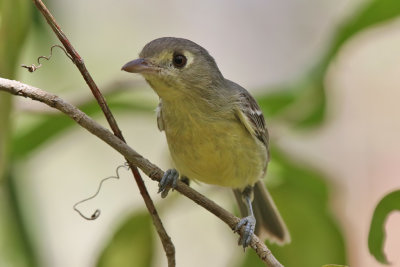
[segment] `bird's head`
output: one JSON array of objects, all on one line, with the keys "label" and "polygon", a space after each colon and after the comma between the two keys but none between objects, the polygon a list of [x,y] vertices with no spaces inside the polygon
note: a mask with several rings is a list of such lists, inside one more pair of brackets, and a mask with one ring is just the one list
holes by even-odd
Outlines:
[{"label": "bird's head", "polygon": [[208,90],[214,90],[219,87],[223,83],[224,79],[217,66],[214,60],[204,48],[189,40],[181,38],[167,37],[163,37],[152,41],[145,45],[138,58],[127,63],[122,68],[122,70],[133,73],[137,73],[141,74],[161,98],[185,96],[196,93],[203,94],[209,94]]}]

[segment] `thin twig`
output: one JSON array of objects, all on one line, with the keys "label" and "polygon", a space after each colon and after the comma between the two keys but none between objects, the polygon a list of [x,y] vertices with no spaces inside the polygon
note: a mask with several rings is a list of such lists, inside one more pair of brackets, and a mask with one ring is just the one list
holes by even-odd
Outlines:
[{"label": "thin twig", "polygon": [[[41,0],[32,0],[38,9],[46,19],[48,23],[71,57],[71,59],[75,64],[88,85],[101,108],[114,134],[121,140],[126,143],[121,131],[118,126],[117,123],[108,106],[105,99],[98,88],[87,69],[82,58],[74,48],[53,16]],[[136,166],[131,164],[130,167],[141,194],[160,238],[166,254],[168,262],[168,266],[173,267],[176,265],[175,258],[175,249],[173,244],[164,227],[152,200],[149,194],[141,176]]]},{"label": "thin twig", "polygon": [[[65,101],[59,97],[55,95],[17,81],[0,78],[0,91],[5,91],[15,95],[27,97],[44,103],[59,110],[74,120],[84,128],[101,139],[123,155],[130,163],[138,167],[148,176],[153,180],[160,181],[163,174],[161,169],[139,154],[125,143],[115,136],[109,131],[100,125],[80,110]],[[215,215],[223,221],[232,229],[237,225],[239,219],[212,201],[188,186],[185,183],[178,181],[176,190],[206,209]],[[250,244],[260,258],[270,267],[282,267],[282,266],[262,241],[255,235],[253,235]],[[244,228],[242,227],[239,234],[242,235]]]}]

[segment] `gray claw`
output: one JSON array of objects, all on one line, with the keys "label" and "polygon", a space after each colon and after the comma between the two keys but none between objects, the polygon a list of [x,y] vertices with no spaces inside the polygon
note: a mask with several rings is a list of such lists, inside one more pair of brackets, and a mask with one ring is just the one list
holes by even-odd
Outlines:
[{"label": "gray claw", "polygon": [[237,233],[242,226],[246,227],[244,229],[243,235],[239,238],[238,245],[242,245],[244,249],[245,248],[250,244],[250,242],[255,230],[256,221],[254,217],[255,216],[249,216],[241,219],[237,225],[234,230]]},{"label": "gray claw", "polygon": [[176,187],[178,179],[179,179],[179,174],[177,170],[175,169],[168,169],[164,174],[160,182],[159,183],[159,188],[158,193],[161,193],[162,198],[165,198],[168,194],[168,193],[171,188],[173,189]]}]

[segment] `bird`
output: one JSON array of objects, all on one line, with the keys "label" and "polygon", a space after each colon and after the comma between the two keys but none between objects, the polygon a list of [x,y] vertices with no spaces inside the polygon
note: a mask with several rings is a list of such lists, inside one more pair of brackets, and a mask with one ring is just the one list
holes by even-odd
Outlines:
[{"label": "bird", "polygon": [[242,217],[234,229],[236,232],[244,226],[244,232],[237,243],[245,248],[250,244],[253,234],[257,234],[260,238],[282,245],[290,242],[290,234],[263,181],[270,158],[269,149],[269,137],[264,116],[258,104],[248,91],[236,83],[224,78],[213,57],[203,47],[188,39],[173,37],[162,37],[151,41],[144,46],[137,59],[128,62],[122,67],[123,71],[142,75],[158,96],[159,103],[156,109],[158,129],[165,133],[174,167],[165,172],[159,184],[159,191],[164,198],[175,186],[180,178],[183,182],[195,181],[233,189]]}]

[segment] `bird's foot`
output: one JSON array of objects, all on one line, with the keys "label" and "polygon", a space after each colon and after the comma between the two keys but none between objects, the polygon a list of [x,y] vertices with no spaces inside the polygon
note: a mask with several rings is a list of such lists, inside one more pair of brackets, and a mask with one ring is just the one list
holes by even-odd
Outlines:
[{"label": "bird's foot", "polygon": [[164,198],[168,195],[168,193],[171,188],[174,189],[176,186],[179,179],[179,172],[175,169],[168,169],[164,174],[160,182],[159,183],[159,188],[158,193],[161,193],[161,197]]},{"label": "bird's foot", "polygon": [[244,249],[249,245],[252,237],[255,231],[256,220],[254,216],[251,215],[243,218],[242,218],[236,226],[234,230],[235,232],[239,232],[239,231],[242,226],[246,227],[244,229],[243,235],[240,236],[238,243],[238,245],[242,245]]}]

